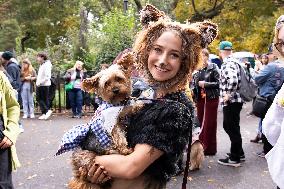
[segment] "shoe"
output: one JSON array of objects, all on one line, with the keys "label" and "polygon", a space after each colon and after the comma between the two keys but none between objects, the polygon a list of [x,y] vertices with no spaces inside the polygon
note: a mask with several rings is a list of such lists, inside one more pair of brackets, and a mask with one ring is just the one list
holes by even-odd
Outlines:
[{"label": "shoe", "polygon": [[31,113],[30,118],[34,119],[32,118],[35,118],[35,116],[36,115],[32,114]]},{"label": "shoe", "polygon": [[45,120],[46,119],[47,119],[51,116],[52,112],[53,111],[49,110],[48,111],[46,114]]},{"label": "shoe", "polygon": [[249,141],[253,143],[257,143],[261,140],[261,136],[260,138],[258,134],[254,139],[253,139]]},{"label": "shoe", "polygon": [[22,123],[19,123],[20,133],[23,133],[24,131],[24,129]]},{"label": "shoe", "polygon": [[241,166],[240,161],[234,161],[229,159],[231,158],[228,157],[224,159],[219,159],[218,162],[219,164],[224,165],[235,167],[240,167]]},{"label": "shoe", "polygon": [[24,114],[22,118],[25,119],[29,118],[28,117],[28,116]]},{"label": "shoe", "polygon": [[256,153],[257,156],[263,158],[265,158],[265,154],[266,155],[263,151],[261,152]]},{"label": "shoe", "polygon": [[[245,161],[245,155],[244,154],[240,156],[240,161],[243,162]],[[230,153],[226,153],[226,157],[229,158],[231,154]]]},{"label": "shoe", "polygon": [[41,120],[45,120],[46,118],[46,114],[43,114],[37,119]]}]

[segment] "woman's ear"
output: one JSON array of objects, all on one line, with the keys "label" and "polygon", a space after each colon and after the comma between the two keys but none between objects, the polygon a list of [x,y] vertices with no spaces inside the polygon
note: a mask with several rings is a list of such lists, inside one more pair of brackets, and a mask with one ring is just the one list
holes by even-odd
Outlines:
[{"label": "woman's ear", "polygon": [[147,4],[140,12],[140,21],[143,27],[143,28],[147,28],[150,23],[151,22],[155,22],[159,20],[159,19],[163,19],[168,18],[163,11],[158,10],[157,8],[150,4]]},{"label": "woman's ear", "polygon": [[97,73],[96,75],[90,78],[84,79],[81,84],[81,86],[82,90],[83,90],[90,93],[96,93],[97,90],[99,86],[99,79],[100,77]]},{"label": "woman's ear", "polygon": [[129,72],[127,71],[131,71],[131,69],[134,64],[134,59],[133,54],[132,52],[128,52],[128,53],[123,54],[121,58],[118,60],[116,64],[122,66],[123,70]]},{"label": "woman's ear", "polygon": [[192,25],[193,27],[197,27],[201,35],[201,47],[203,48],[207,48],[208,45],[217,37],[218,33],[218,28],[217,24],[213,23],[209,21],[202,21],[204,22],[200,22],[194,23]]}]

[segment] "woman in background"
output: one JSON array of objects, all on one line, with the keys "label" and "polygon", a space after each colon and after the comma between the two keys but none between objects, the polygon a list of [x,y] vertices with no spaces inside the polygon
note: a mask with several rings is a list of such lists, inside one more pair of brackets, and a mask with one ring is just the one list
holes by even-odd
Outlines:
[{"label": "woman in background", "polygon": [[83,93],[81,89],[81,83],[82,81],[85,77],[83,69],[83,62],[77,60],[74,66],[74,67],[68,70],[67,71],[65,75],[65,79],[67,83],[72,83],[73,87],[74,88],[68,91],[68,96],[69,100],[72,110],[73,115],[71,116],[74,118],[81,118],[82,116],[83,95]]},{"label": "woman in background", "polygon": [[34,83],[36,79],[36,73],[29,59],[28,60],[27,58],[22,61],[21,76],[22,83],[21,96],[22,97],[23,109],[24,113],[23,118],[29,118],[27,117],[33,118],[35,117],[34,112],[34,100],[33,96],[34,88]]}]

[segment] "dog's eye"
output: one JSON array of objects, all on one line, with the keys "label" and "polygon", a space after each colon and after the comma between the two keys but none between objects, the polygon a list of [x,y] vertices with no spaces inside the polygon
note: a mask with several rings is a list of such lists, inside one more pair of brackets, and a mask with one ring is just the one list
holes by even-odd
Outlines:
[{"label": "dog's eye", "polygon": [[115,81],[119,82],[123,81],[123,78],[119,77],[117,77],[116,76]]},{"label": "dog's eye", "polygon": [[105,81],[105,86],[109,86],[110,84],[110,82],[108,80],[106,83]]}]

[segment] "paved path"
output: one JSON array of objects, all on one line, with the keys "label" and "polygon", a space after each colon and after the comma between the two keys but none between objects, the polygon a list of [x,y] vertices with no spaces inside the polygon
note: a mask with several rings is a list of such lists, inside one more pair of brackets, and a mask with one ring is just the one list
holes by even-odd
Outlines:
[{"label": "paved path", "polygon": [[[90,117],[86,117],[82,120],[69,118],[64,115],[53,115],[51,120],[46,121],[36,120],[24,120],[25,133],[21,134],[17,143],[18,154],[21,161],[22,165],[14,175],[14,181],[15,189],[62,189],[66,188],[66,184],[72,173],[69,162],[70,152],[58,157],[54,156],[63,133],[73,126],[82,122],[87,122]],[[247,117],[246,114],[250,109],[250,105],[244,105],[241,115],[241,128],[243,139],[243,147],[246,154],[246,161],[241,168],[235,168],[218,165],[217,160],[223,157],[225,153],[229,151],[229,139],[222,127],[222,113],[219,109],[218,120],[218,152],[216,156],[212,157],[207,157],[201,170],[189,173],[189,189],[256,189],[260,188],[267,189],[271,189],[276,188],[270,177],[265,159],[257,157],[255,153],[261,150],[261,144],[254,144],[249,142],[250,139],[255,137],[256,130],[258,122],[258,118],[252,117]],[[173,178],[167,188],[170,189],[181,189],[182,176]]]}]

